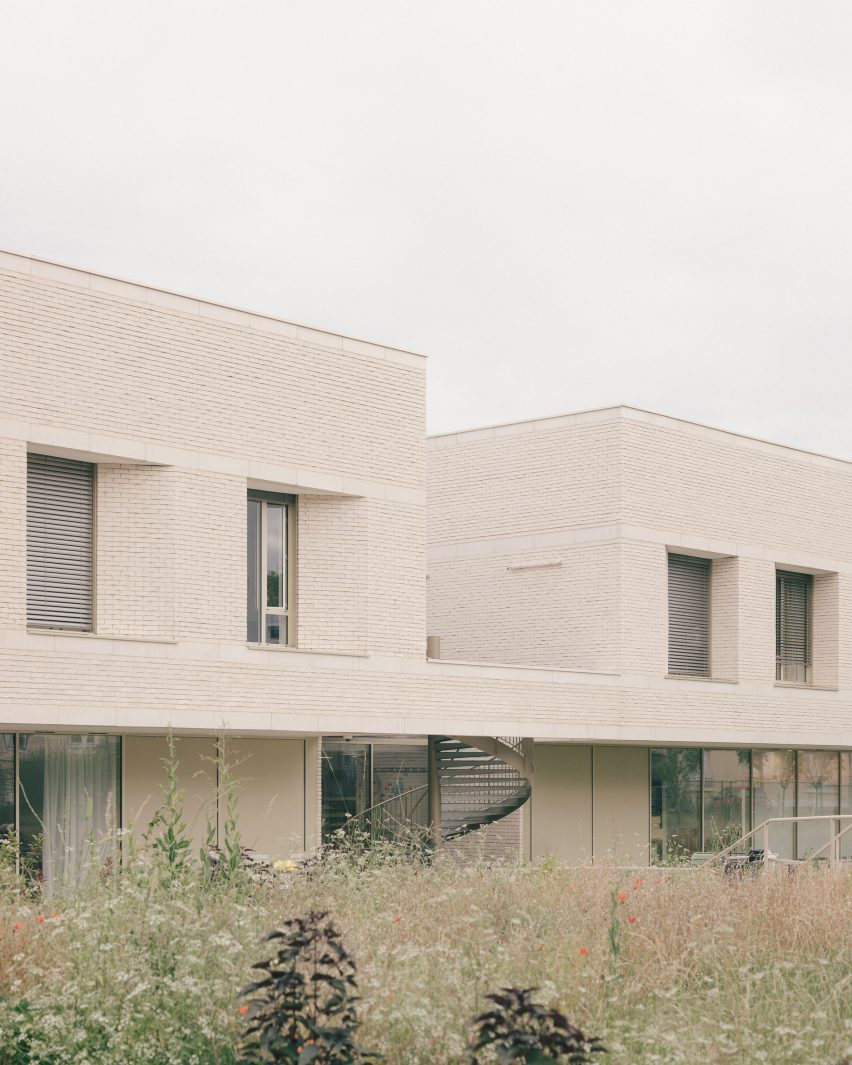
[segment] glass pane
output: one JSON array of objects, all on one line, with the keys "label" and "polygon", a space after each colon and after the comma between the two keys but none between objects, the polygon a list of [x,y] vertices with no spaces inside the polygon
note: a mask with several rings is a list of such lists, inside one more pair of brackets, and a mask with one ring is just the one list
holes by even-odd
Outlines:
[{"label": "glass pane", "polygon": [[251,643],[260,643],[260,586],[259,581],[260,559],[260,501],[249,499],[247,506],[247,641]]},{"label": "glass pane", "polygon": [[651,750],[651,828],[652,850],[658,862],[692,853],[701,850],[701,751],[697,749],[664,748]]},{"label": "glass pane", "polygon": [[[795,755],[793,751],[783,750],[754,750],[753,755],[753,786],[754,826],[769,818],[796,816]],[[781,858],[794,858],[795,828],[793,824],[769,826],[769,849]],[[763,846],[762,833],[754,838],[754,845],[757,849]]]},{"label": "glass pane", "polygon": [[0,734],[0,838],[15,832],[15,737],[13,733]]},{"label": "glass pane", "polygon": [[703,754],[704,766],[703,801],[704,827],[703,850],[708,851],[722,850],[734,842],[750,829],[750,750],[705,750]]},{"label": "glass pane", "polygon": [[22,851],[35,875],[44,881],[47,891],[64,882],[80,882],[95,864],[101,871],[110,868],[115,858],[115,833],[119,823],[120,737],[98,735],[30,735],[20,736],[20,811]]},{"label": "glass pane", "polygon": [[[852,752],[845,751],[840,753],[841,784],[840,789],[840,813],[847,814],[852,814]],[[841,853],[843,858],[852,858],[852,828],[841,840]],[[848,820],[841,823],[841,828],[845,829],[852,821]]]},{"label": "glass pane", "polygon": [[269,644],[278,645],[287,645],[288,641],[288,620],[286,616],[275,614],[267,614],[265,625],[265,642]]},{"label": "glass pane", "polygon": [[[839,752],[821,751],[799,751],[797,757],[798,788],[797,793],[797,812],[799,816],[818,816],[839,812]],[[827,843],[836,830],[836,822],[800,822],[797,827],[797,857],[803,858]],[[820,857],[830,857],[829,851],[824,851]]]},{"label": "glass pane", "polygon": [[370,829],[376,835],[391,837],[401,832],[426,828],[429,822],[427,747],[426,742],[414,744],[373,744],[373,804],[376,808],[371,818]]},{"label": "glass pane", "polygon": [[342,828],[350,818],[362,813],[370,804],[369,745],[347,742],[322,741],[322,836],[324,842],[328,842],[336,831]]},{"label": "glass pane", "polygon": [[266,527],[267,607],[284,607],[285,542],[284,533],[284,521],[285,507],[278,505],[266,504]]}]

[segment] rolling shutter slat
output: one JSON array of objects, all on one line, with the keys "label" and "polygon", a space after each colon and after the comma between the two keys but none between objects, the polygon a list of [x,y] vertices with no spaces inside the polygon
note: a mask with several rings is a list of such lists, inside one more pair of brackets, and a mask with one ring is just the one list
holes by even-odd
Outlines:
[{"label": "rolling shutter slat", "polygon": [[776,679],[796,683],[807,683],[810,661],[810,608],[812,577],[806,574],[777,571],[776,576]]},{"label": "rolling shutter slat", "polygon": [[698,676],[709,675],[710,560],[670,554],[668,558],[669,664],[668,673]]},{"label": "rolling shutter slat", "polygon": [[93,514],[93,468],[92,464],[51,456],[29,455],[27,479],[27,619],[29,625],[87,631],[92,628]]}]

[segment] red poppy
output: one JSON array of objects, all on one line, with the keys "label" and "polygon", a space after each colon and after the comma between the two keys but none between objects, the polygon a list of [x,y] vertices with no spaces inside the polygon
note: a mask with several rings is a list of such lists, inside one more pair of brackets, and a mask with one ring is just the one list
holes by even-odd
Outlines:
[{"label": "red poppy", "polygon": [[58,920],[59,918],[60,920],[60,914],[56,913],[52,914],[52,919]]},{"label": "red poppy", "polygon": [[589,951],[587,947],[580,947],[579,950],[579,954],[584,957],[588,955]]},{"label": "red poppy", "polygon": [[626,892],[619,892],[617,898],[619,903],[623,904],[627,899],[628,896]]},{"label": "red poppy", "polygon": [[249,1009],[250,1008],[246,1005],[242,1005],[244,1006],[239,1007],[239,1012],[241,1015],[245,1015],[248,1013]]},{"label": "red poppy", "polygon": [[638,890],[643,884],[643,879],[637,877],[634,881],[632,886],[634,891]]},{"label": "red poppy", "polygon": [[397,923],[401,921],[401,915],[398,914],[393,917],[393,921]]},{"label": "red poppy", "polygon": [[13,926],[14,930],[20,930],[23,926],[21,922],[15,922]]},{"label": "red poppy", "polygon": [[628,919],[628,923],[632,924],[636,924],[637,918],[634,916],[629,916]]},{"label": "red poppy", "polygon": [[38,915],[36,919],[39,924],[44,923],[45,919],[45,915]]}]

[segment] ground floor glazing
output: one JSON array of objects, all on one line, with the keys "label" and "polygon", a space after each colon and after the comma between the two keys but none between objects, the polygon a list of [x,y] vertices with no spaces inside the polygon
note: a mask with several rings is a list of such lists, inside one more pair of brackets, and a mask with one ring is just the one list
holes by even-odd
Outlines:
[{"label": "ground floor glazing", "polygon": [[[562,861],[614,860],[620,864],[648,864],[719,850],[770,817],[852,815],[852,751],[614,746],[536,743],[533,799],[521,811],[525,828],[517,833],[519,857],[552,855]],[[46,887],[81,878],[93,867],[106,871],[117,858],[117,829],[144,832],[162,801],[166,736],[0,732],[0,832],[19,834],[22,862]],[[242,836],[246,846],[275,858],[300,855],[352,825],[377,836],[428,828],[427,738],[317,739],[233,737],[227,741],[237,787]],[[183,791],[188,829],[196,848],[221,829],[222,815],[216,737],[176,737],[179,784]],[[827,822],[772,826],[769,849],[784,858],[805,858],[824,844],[835,829]],[[851,832],[843,840],[843,856],[852,857]]]}]

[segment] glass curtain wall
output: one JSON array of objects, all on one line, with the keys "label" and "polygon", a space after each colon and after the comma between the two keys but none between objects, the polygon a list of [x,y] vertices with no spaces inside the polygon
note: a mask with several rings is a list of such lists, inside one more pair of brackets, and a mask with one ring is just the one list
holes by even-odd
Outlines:
[{"label": "glass curtain wall", "polygon": [[337,832],[341,831],[351,819],[363,813],[370,804],[370,744],[341,741],[323,741],[321,766],[322,816],[322,836],[324,843],[332,840]]},{"label": "glass curtain wall", "polygon": [[425,743],[361,743],[342,741],[322,741],[322,835],[324,841],[329,841],[353,819],[357,819],[357,829],[379,836],[391,837],[413,829],[426,828],[428,824],[427,747]]},{"label": "glass curtain wall", "polygon": [[[840,760],[843,756],[837,752],[825,751],[799,751],[797,757],[798,766],[797,810],[798,816],[818,816],[840,812]],[[836,830],[835,823],[804,822],[797,825],[797,857],[804,858],[826,844]]]},{"label": "glass curtain wall", "polygon": [[651,838],[656,860],[665,861],[701,850],[701,751],[697,749],[668,748],[651,750]]},{"label": "glass curtain wall", "polygon": [[733,843],[751,828],[751,750],[735,750],[717,749],[703,751],[703,828],[704,850],[709,851],[721,850]]},{"label": "glass curtain wall", "polygon": [[[796,765],[795,752],[788,750],[754,750],[753,755],[753,783],[752,788],[753,810],[753,824],[757,826],[767,819],[796,816]],[[769,850],[780,857],[789,859],[795,857],[795,841],[796,829],[794,824],[769,825]],[[763,847],[762,832],[753,841],[753,847]]]},{"label": "glass curtain wall", "polygon": [[16,803],[15,792],[16,770],[16,738],[14,733],[0,734],[0,839],[14,833],[16,829]]},{"label": "glass curtain wall", "polygon": [[[827,816],[852,812],[852,752],[772,750],[705,750],[682,748],[656,748],[651,750],[651,827],[652,855],[656,861],[665,861],[698,851],[715,852],[733,843],[750,829],[771,818]],[[837,830],[836,820],[770,826],[769,849],[782,858],[806,858],[827,844]],[[842,841],[842,856],[852,858],[852,830]],[[761,848],[763,838],[755,838],[750,846]],[[818,857],[830,858],[827,849]]]},{"label": "glass curtain wall", "polygon": [[[852,814],[852,751],[840,752],[840,807],[839,812],[845,814]],[[845,858],[852,858],[852,829],[841,839],[841,855]],[[846,827],[851,822],[844,822],[842,827]]]}]

